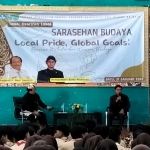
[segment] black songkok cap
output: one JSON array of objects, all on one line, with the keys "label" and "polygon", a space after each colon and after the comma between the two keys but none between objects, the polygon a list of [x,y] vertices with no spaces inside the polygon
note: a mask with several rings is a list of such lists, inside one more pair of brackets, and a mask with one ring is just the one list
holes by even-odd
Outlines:
[{"label": "black songkok cap", "polygon": [[55,61],[56,63],[56,60],[54,56],[48,56],[46,62],[50,60],[50,59]]}]

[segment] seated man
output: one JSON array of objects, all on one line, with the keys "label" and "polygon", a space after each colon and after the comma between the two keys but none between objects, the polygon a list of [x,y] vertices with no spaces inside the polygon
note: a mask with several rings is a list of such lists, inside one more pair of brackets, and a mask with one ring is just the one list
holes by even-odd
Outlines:
[{"label": "seated man", "polygon": [[36,89],[34,85],[33,84],[29,84],[27,88],[27,90],[28,92],[23,96],[22,101],[23,105],[22,103],[22,107],[24,111],[28,111],[32,113],[28,116],[28,120],[31,122],[36,122],[36,119],[39,120],[40,125],[44,127],[46,124],[47,126],[47,121],[45,113],[39,111],[39,106],[44,108],[45,109],[50,110],[54,109],[51,107],[46,105],[41,101],[40,96],[36,93]]},{"label": "seated man", "polygon": [[122,128],[124,120],[125,114],[126,116],[128,109],[129,111],[130,105],[130,104],[128,96],[124,94],[122,94],[122,86],[118,85],[117,86],[116,84],[115,89],[116,94],[110,97],[110,107],[107,118],[108,124],[110,126],[112,125],[112,121],[115,116],[117,116],[119,119],[119,124],[120,128]]}]

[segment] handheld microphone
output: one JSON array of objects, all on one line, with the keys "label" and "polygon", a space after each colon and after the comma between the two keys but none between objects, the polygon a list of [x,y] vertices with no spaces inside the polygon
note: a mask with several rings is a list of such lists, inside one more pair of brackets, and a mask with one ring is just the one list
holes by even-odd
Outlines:
[{"label": "handheld microphone", "polygon": [[117,94],[117,97],[121,96],[120,95],[120,94],[121,93]]},{"label": "handheld microphone", "polygon": [[121,97],[121,93],[119,93],[120,100],[118,101],[122,102]]}]

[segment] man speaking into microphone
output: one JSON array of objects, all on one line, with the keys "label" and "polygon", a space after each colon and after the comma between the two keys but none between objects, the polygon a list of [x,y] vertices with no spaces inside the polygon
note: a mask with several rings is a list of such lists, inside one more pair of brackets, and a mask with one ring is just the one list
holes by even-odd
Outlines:
[{"label": "man speaking into microphone", "polygon": [[128,96],[124,94],[122,94],[122,86],[118,85],[116,85],[115,88],[115,92],[116,94],[110,97],[110,102],[109,111],[107,115],[108,115],[107,117],[108,125],[110,126],[112,125],[112,121],[114,117],[118,117],[119,121],[119,125],[121,129],[122,127],[124,122],[124,118],[127,114],[128,109],[129,111],[130,105],[130,104]]}]

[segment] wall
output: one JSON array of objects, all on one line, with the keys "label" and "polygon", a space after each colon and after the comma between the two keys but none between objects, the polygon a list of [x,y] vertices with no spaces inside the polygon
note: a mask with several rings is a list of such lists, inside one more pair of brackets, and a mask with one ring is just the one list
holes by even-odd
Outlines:
[{"label": "wall", "polygon": [[137,6],[150,5],[150,4],[149,0],[125,0],[127,1],[119,0],[41,0],[43,1],[35,0],[31,0],[33,1],[29,0],[24,1],[22,0],[0,0],[0,4],[7,5],[15,5],[20,4],[24,5],[27,4],[25,5],[34,4],[44,5],[59,6]]},{"label": "wall", "polygon": [[[103,88],[89,88],[91,87],[83,88],[79,87],[73,88],[75,87],[67,88],[69,87],[61,88],[55,87],[57,88],[37,88],[37,92],[40,96],[43,101],[47,104],[55,107],[55,111],[60,110],[61,103],[65,103],[65,107],[67,107],[66,111],[71,111],[69,105],[69,104],[74,103],[88,104],[88,112],[92,112],[99,111],[103,113],[103,122],[104,124],[105,110],[109,103],[109,98],[113,93],[114,95],[114,89],[109,87]],[[149,89],[145,87],[131,87],[133,88],[128,87],[123,89],[123,92],[129,96],[131,104],[130,115],[130,123],[132,124],[143,123],[148,121],[149,115],[149,109],[148,95]],[[26,93],[26,89],[24,88],[14,87],[10,87],[8,88],[0,88],[0,124],[14,124],[21,123],[21,121],[18,121],[14,118],[13,113],[13,102],[12,97],[15,96],[22,96]],[[51,112],[45,111],[47,115],[48,120],[49,124],[53,122],[53,113]]]}]

